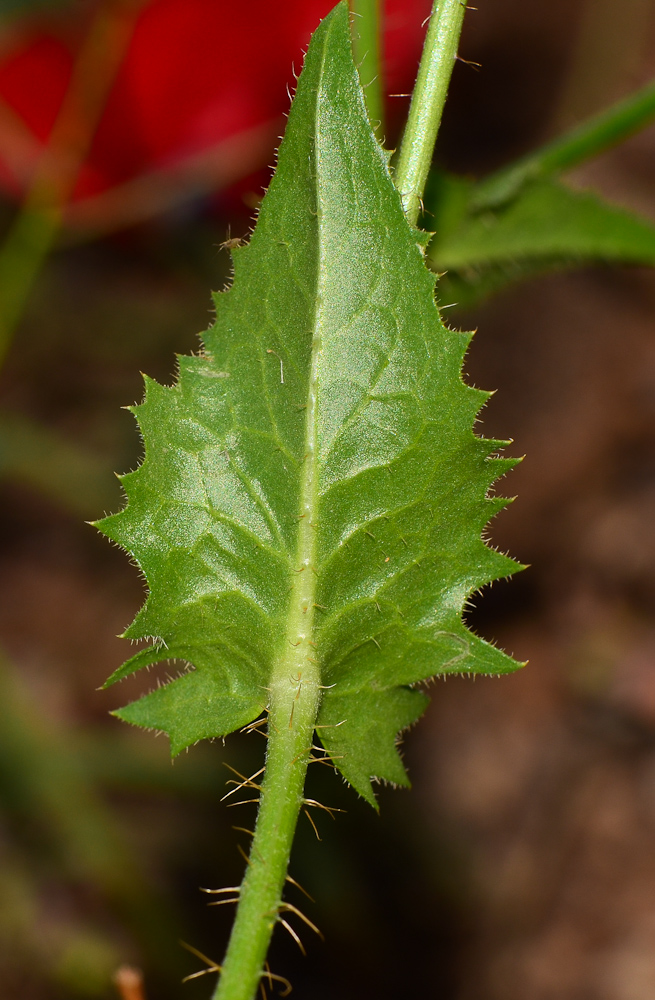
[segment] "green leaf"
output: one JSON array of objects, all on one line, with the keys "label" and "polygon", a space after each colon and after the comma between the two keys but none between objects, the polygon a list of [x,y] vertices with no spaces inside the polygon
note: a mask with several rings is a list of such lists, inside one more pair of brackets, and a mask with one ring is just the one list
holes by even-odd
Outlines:
[{"label": "green leaf", "polygon": [[655,264],[655,226],[627,211],[611,205],[593,193],[573,191],[557,181],[542,180],[530,184],[517,199],[498,211],[487,211],[466,218],[458,227],[443,238],[439,236],[430,244],[430,258],[437,268],[460,270],[469,267],[480,267],[507,262],[539,260],[549,261],[594,260]]},{"label": "green leaf", "polygon": [[448,272],[448,290],[443,293],[463,303],[513,281],[557,268],[598,262],[655,265],[655,225],[627,211],[612,205],[593,193],[576,191],[555,180],[543,179],[526,184],[516,198],[496,209],[474,212],[471,207],[475,200],[475,186],[464,179],[440,177],[433,180],[427,204],[433,216],[436,234],[429,247],[429,262],[437,272]]},{"label": "green leaf", "polygon": [[515,463],[496,456],[501,443],[475,437],[471,427],[488,394],[464,385],[459,372],[470,337],[444,327],[434,301],[434,278],[424,265],[420,234],[408,225],[388,169],[388,159],[371,132],[349,44],[348,9],[343,2],[322,22],[311,43],[271,184],[249,244],[235,250],[233,286],[215,297],[217,318],[198,357],[181,357],[178,383],[168,388],[146,379],[146,401],[134,409],[144,438],[146,455],[140,468],[122,479],[129,500],[125,510],[100,522],[101,530],[133,554],[149,583],[148,601],[125,635],[154,642],[117,672],[109,682],[164,658],[192,665],[193,669],[119,713],[124,719],[170,733],[173,752],[203,737],[223,735],[257,717],[266,705],[268,680],[293,640],[310,642],[325,686],[317,727],[322,742],[346,778],[372,803],[371,777],[402,783],[407,779],[395,745],[396,733],[418,717],[427,700],[411,687],[439,673],[508,672],[519,665],[465,628],[461,614],[469,596],[489,581],[513,573],[517,564],[480,540],[487,521],[508,501],[488,496],[492,483]]}]

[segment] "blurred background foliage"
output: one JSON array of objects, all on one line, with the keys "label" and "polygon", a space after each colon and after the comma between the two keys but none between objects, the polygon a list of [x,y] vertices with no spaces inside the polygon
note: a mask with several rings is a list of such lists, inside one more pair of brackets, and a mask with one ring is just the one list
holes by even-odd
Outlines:
[{"label": "blurred background foliage", "polygon": [[[494,586],[471,614],[475,627],[532,665],[516,677],[438,684],[426,720],[404,741],[414,791],[381,790],[381,820],[323,767],[310,776],[311,794],[347,812],[317,819],[321,842],[303,819],[291,872],[318,902],[307,910],[326,934],[327,944],[308,941],[308,961],[280,935],[271,965],[292,980],[297,996],[389,999],[437,995],[445,1000],[651,1000],[655,992],[655,533],[655,276],[655,129],[646,127],[655,110],[655,3],[651,0],[588,0],[574,9],[563,0],[495,0],[469,12],[426,201],[424,224],[436,231],[429,262],[442,274],[438,295],[453,325],[480,328],[467,363],[470,381],[499,391],[483,414],[486,434],[515,437],[514,452],[529,456],[507,484],[520,500],[493,524],[492,540],[533,566],[514,581]],[[194,350],[211,317],[209,291],[229,282],[228,239],[246,237],[267,176],[303,47],[331,0],[232,5],[219,0],[0,0],[0,536],[0,985],[7,1000],[115,997],[112,975],[125,962],[144,968],[148,1000],[209,995],[207,978],[179,983],[204,965],[180,940],[219,962],[230,929],[228,907],[207,910],[199,887],[235,884],[243,867],[234,826],[250,827],[252,806],[221,806],[232,768],[247,774],[259,767],[264,742],[256,733],[197,747],[171,765],[165,741],[120,725],[109,716],[117,694],[96,689],[125,656],[117,638],[144,598],[137,571],[84,522],[122,503],[115,476],[139,462],[139,443],[131,417],[119,408],[141,398],[141,370],[167,383],[175,376],[175,354]],[[385,5],[385,92],[395,96],[411,90],[429,0],[389,0]],[[385,134],[394,146],[407,97],[387,96]],[[133,678],[120,691],[121,705],[143,686]],[[602,109],[627,99],[609,118]]]}]

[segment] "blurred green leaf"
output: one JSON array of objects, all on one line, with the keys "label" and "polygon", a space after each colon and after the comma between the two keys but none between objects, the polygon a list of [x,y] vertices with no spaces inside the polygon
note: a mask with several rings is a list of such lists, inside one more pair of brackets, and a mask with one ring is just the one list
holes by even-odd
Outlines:
[{"label": "blurred green leaf", "polygon": [[655,115],[655,82],[651,82],[635,93],[547,144],[479,182],[433,170],[426,189],[424,227],[435,232],[428,251],[429,265],[442,275],[438,296],[443,305],[468,305],[513,282],[556,268],[599,262],[655,265],[655,226],[650,221],[611,204],[592,192],[575,192],[554,176],[603,152],[649,124]]},{"label": "blurred green leaf", "polygon": [[69,747],[64,730],[49,721],[29,695],[13,667],[0,655],[0,699],[2,722],[0,729],[0,802],[7,814],[21,818],[32,817],[59,860],[73,879],[89,882],[113,896],[129,898],[138,897],[140,880],[136,861],[129,858],[127,848],[108,811],[85,774],[83,761]]},{"label": "blurred green leaf", "polygon": [[169,752],[162,752],[162,743],[135,738],[133,731],[112,728],[103,729],[90,728],[83,731],[77,730],[69,734],[69,743],[73,753],[82,761],[85,772],[94,785],[104,791],[190,798],[214,797],[222,783],[221,774],[217,771],[215,754],[198,748],[193,755],[180,755],[172,767]]},{"label": "blurred green leaf", "polygon": [[437,231],[429,247],[429,263],[439,273],[448,272],[440,298],[453,296],[459,304],[466,304],[512,282],[559,267],[598,262],[655,266],[655,225],[633,213],[612,205],[596,194],[576,191],[553,179],[540,179],[527,184],[515,199],[497,208],[474,213],[471,208],[474,185],[466,180],[442,177],[434,180],[426,203],[434,217],[431,224]]},{"label": "blurred green leaf", "polygon": [[[6,913],[0,905],[0,931],[4,924],[13,927],[21,913],[36,905],[42,881],[50,863],[70,884],[91,887],[98,896],[105,899],[135,935],[145,955],[154,956],[160,967],[170,961],[170,973],[177,969],[175,952],[162,953],[161,942],[175,940],[179,928],[166,900],[151,885],[114,814],[96,786],[93,773],[74,739],[60,723],[48,718],[15,669],[0,651],[0,805],[6,830],[17,833],[12,842],[18,844],[17,857],[29,857],[24,880],[13,883],[14,893],[22,899],[21,911]],[[89,981],[89,966],[82,962],[78,939],[81,933],[73,925],[67,930],[62,927],[62,939],[58,953],[64,964],[52,972],[72,989],[74,978],[80,991],[99,992]],[[82,935],[105,955],[104,971],[97,969],[107,979],[109,956],[113,947],[111,937],[87,927]],[[7,877],[0,867],[0,895]],[[66,957],[61,949],[70,947],[72,951]]]},{"label": "blurred green leaf", "polygon": [[573,191],[555,180],[539,180],[528,185],[517,199],[495,211],[490,210],[464,218],[456,228],[439,232],[430,245],[430,260],[438,270],[459,270],[517,261],[542,261],[601,260],[645,264],[655,264],[655,225],[629,212],[612,205],[593,193]]},{"label": "blurred green leaf", "polygon": [[120,948],[98,933],[86,928],[70,928],[67,937],[60,945],[58,955],[52,971],[54,980],[70,994],[80,997],[107,997],[107,985],[111,982],[112,974],[120,964],[121,954]]},{"label": "blurred green leaf", "polygon": [[0,412],[0,475],[33,487],[77,516],[88,517],[99,508],[107,509],[116,504],[120,491],[116,478],[110,470],[109,464],[92,451],[65,439],[34,421],[18,415]]}]

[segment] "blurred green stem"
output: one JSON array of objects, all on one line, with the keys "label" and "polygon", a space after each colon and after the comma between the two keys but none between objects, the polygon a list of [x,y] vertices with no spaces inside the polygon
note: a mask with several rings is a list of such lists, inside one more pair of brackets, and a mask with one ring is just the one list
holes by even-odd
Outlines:
[{"label": "blurred green stem", "polygon": [[95,511],[110,509],[120,501],[120,491],[116,477],[110,471],[114,464],[102,456],[72,441],[67,440],[52,430],[16,413],[7,413],[0,410],[0,477],[8,477],[27,484],[78,517],[89,518]]},{"label": "blurred green stem", "polygon": [[[161,898],[156,898],[110,810],[101,797],[87,772],[85,761],[73,739],[43,713],[34,698],[26,689],[14,667],[0,649],[0,804],[4,817],[17,816],[44,837],[46,846],[73,884],[89,886],[107,899],[138,936],[146,952],[161,962],[168,957],[161,947],[161,940],[174,938],[176,930],[175,918]],[[177,969],[174,953],[170,953],[170,973]]]},{"label": "blurred green stem", "polygon": [[117,72],[127,50],[140,4],[129,0],[106,0],[95,15],[77,57],[68,88],[45,150],[37,165],[30,188],[0,250],[0,366],[4,360],[16,328],[24,312],[32,286],[57,237],[65,207],[72,193]]},{"label": "blurred green stem", "polygon": [[532,153],[490,176],[478,185],[472,198],[471,207],[476,210],[496,207],[513,198],[526,182],[541,176],[570,169],[612,147],[644,127],[655,118],[655,82],[651,82],[633,94]]},{"label": "blurred green stem", "polygon": [[396,166],[394,179],[401,196],[406,215],[411,225],[416,224],[427,177],[455,60],[466,6],[466,0],[435,0],[432,11],[416,82],[412,96],[408,119]]},{"label": "blurred green stem", "polygon": [[384,90],[383,77],[381,0],[350,0],[350,7],[353,15],[352,22],[352,37],[354,57],[358,68],[370,122],[379,140],[384,141]]}]

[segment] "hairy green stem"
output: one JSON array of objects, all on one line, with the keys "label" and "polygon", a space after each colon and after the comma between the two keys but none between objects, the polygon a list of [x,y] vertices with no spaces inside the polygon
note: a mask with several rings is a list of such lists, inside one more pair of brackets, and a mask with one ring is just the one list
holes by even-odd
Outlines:
[{"label": "hairy green stem", "polygon": [[[315,578],[311,568],[315,532],[309,511],[299,524],[299,571],[292,595],[284,650],[275,667],[270,687],[267,756],[256,826],[247,868],[240,890],[238,910],[214,999],[219,1000],[252,1000],[258,987],[271,936],[283,907],[282,896],[298,815],[303,802],[304,785],[320,698],[320,676],[311,641],[315,594]],[[313,509],[313,455],[307,454],[303,508]]]},{"label": "hairy green stem", "polygon": [[318,667],[315,671],[307,671],[306,650],[299,646],[283,661],[271,688],[268,748],[265,777],[262,787],[255,833],[244,879],[241,886],[238,910],[214,1000],[252,1000],[258,988],[272,932],[283,910],[282,895],[299,811],[303,803],[303,792],[319,701]]},{"label": "hairy green stem", "polygon": [[415,225],[418,218],[423,193],[431,161],[457,51],[467,0],[435,0],[432,11],[416,82],[411,101],[409,115],[396,166],[394,178],[402,199],[405,212],[410,224]]},{"label": "hairy green stem", "polygon": [[353,15],[351,29],[354,56],[358,69],[370,122],[379,140],[384,141],[384,98],[381,19],[381,0],[350,0],[350,7]]},{"label": "hairy green stem", "polygon": [[646,125],[655,118],[655,82],[651,82],[633,94],[525,157],[493,174],[478,185],[472,199],[472,207],[479,210],[496,207],[513,198],[526,182],[537,177],[570,169],[619,143]]}]

